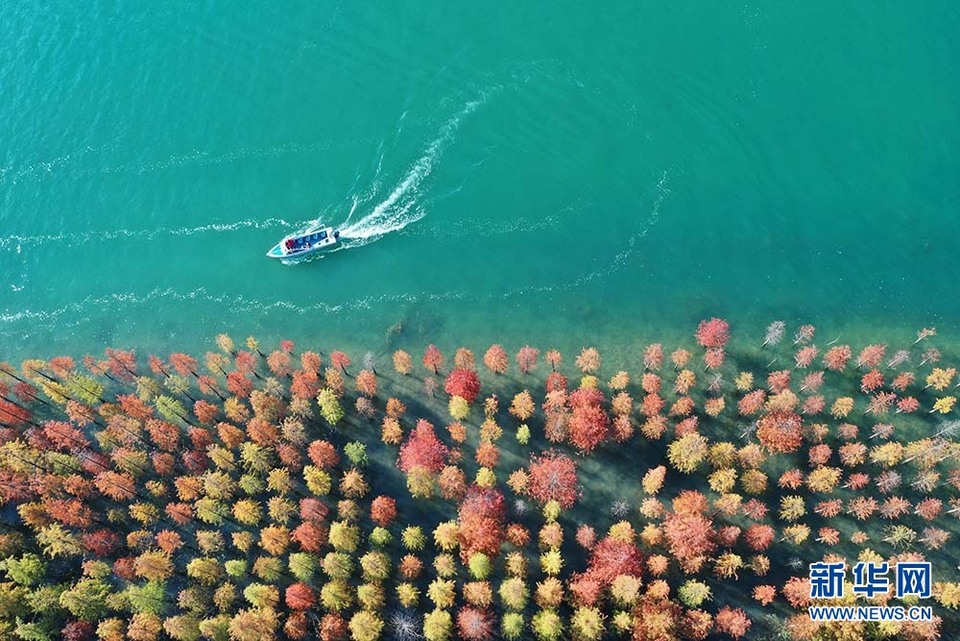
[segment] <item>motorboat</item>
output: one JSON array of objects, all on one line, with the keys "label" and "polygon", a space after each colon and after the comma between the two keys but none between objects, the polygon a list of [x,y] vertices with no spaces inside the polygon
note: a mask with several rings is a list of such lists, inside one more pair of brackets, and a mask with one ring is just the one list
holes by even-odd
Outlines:
[{"label": "motorboat", "polygon": [[288,235],[267,252],[266,257],[278,259],[295,259],[330,249],[339,244],[340,231],[329,227],[320,229],[316,228]]}]

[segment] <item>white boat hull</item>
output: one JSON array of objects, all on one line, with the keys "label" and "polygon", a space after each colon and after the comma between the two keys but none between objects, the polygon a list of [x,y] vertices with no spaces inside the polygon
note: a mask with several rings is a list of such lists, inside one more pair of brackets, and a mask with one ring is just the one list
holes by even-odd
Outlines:
[{"label": "white boat hull", "polygon": [[284,238],[266,253],[266,257],[288,261],[292,261],[331,249],[339,245],[339,231],[332,228],[323,228],[290,235]]}]

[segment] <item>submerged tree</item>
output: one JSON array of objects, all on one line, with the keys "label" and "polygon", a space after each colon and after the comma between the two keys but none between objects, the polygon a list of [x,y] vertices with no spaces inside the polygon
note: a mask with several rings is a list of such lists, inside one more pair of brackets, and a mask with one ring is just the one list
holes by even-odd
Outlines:
[{"label": "submerged tree", "polygon": [[718,318],[711,318],[713,319],[701,321],[695,334],[696,340],[702,347],[709,348],[723,348],[729,339],[729,322]]},{"label": "submerged tree", "polygon": [[431,344],[425,349],[422,361],[425,368],[431,371],[436,375],[440,375],[440,370],[443,365],[443,355],[435,345]]}]

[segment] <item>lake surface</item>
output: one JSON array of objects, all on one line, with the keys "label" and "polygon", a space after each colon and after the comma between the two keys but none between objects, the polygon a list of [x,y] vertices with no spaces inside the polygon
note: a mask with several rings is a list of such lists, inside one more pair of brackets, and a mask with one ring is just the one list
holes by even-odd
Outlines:
[{"label": "lake surface", "polygon": [[[727,316],[737,332],[757,333],[772,319],[811,323],[848,341],[909,339],[921,325],[956,335],[960,179],[960,5],[953,3],[706,3],[611,2],[602,10],[567,1],[545,8],[496,4],[295,2],[242,7],[226,3],[7,3],[0,7],[0,273],[0,358],[98,352],[108,345],[151,351],[203,350],[219,332],[361,349],[467,344],[479,351],[492,342],[576,348],[591,342],[635,356],[644,340],[688,337],[700,317]],[[263,257],[277,239],[316,219],[345,228],[346,249],[305,265],[283,266]]]}]

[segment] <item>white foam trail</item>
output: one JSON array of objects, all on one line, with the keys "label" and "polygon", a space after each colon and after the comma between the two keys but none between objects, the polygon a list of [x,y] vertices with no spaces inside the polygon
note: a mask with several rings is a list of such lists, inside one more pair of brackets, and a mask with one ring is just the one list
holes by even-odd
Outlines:
[{"label": "white foam trail", "polygon": [[293,223],[281,218],[271,218],[262,220],[247,219],[230,223],[212,223],[193,227],[161,228],[150,230],[132,230],[122,229],[84,232],[73,234],[63,233],[59,234],[26,236],[22,235],[12,235],[0,237],[0,249],[20,252],[23,246],[55,242],[60,246],[77,246],[93,242],[101,242],[123,238],[152,239],[168,236],[189,236],[197,234],[230,232],[245,229],[270,229],[288,227]]},{"label": "white foam trail", "polygon": [[[302,305],[288,299],[270,300],[251,298],[243,295],[211,294],[203,287],[183,292],[170,288],[156,288],[146,293],[120,292],[97,296],[91,295],[79,301],[51,310],[28,310],[0,312],[0,323],[15,323],[19,321],[29,321],[34,324],[45,321],[60,327],[63,322],[62,316],[69,318],[95,310],[147,305],[162,300],[185,302],[199,301],[216,304],[222,310],[233,313],[284,311],[303,315],[316,312],[333,313],[371,309],[377,304],[395,302],[417,302],[427,300],[441,300],[462,299],[466,297],[465,291],[384,294],[374,295],[338,303],[318,301]],[[77,318],[75,324],[90,321],[88,316]]]},{"label": "white foam trail", "polygon": [[372,211],[355,222],[350,223],[354,212],[352,209],[345,224],[341,229],[341,237],[344,248],[351,248],[369,244],[390,233],[399,231],[426,216],[427,210],[419,204],[418,197],[422,183],[432,172],[445,150],[454,139],[462,120],[484,103],[489,94],[484,94],[479,98],[468,103],[444,124],[436,138],[428,144],[422,156],[416,160],[390,194],[374,207]]},{"label": "white foam trail", "polygon": [[[85,156],[105,149],[89,147],[48,160],[37,161],[18,169],[13,166],[0,168],[0,183],[7,181],[13,185],[30,180],[43,180],[56,173],[66,173],[71,176],[81,178],[96,175],[129,174],[140,175],[193,166],[215,166],[250,160],[270,159],[300,154],[314,154],[354,146],[367,140],[355,140],[340,144],[323,141],[308,143],[286,142],[271,146],[244,147],[215,154],[203,149],[195,149],[186,153],[151,162],[136,162],[103,167],[90,167]],[[115,144],[110,150],[117,149]]]},{"label": "white foam trail", "polygon": [[403,232],[412,236],[423,236],[442,240],[447,239],[491,237],[539,231],[555,228],[560,223],[562,216],[558,214],[552,214],[539,219],[519,218],[508,221],[492,224],[488,221],[469,219],[457,221],[445,226],[426,227]]},{"label": "white foam trail", "polygon": [[667,197],[672,192],[667,188],[668,178],[668,172],[664,170],[655,188],[656,198],[646,219],[637,231],[628,240],[626,248],[616,254],[605,268],[593,271],[567,282],[556,285],[534,285],[518,288],[502,294],[501,298],[508,298],[536,293],[563,291],[580,287],[595,280],[608,277],[621,270],[636,251],[639,242],[648,235],[650,231],[659,221],[662,206]]}]

